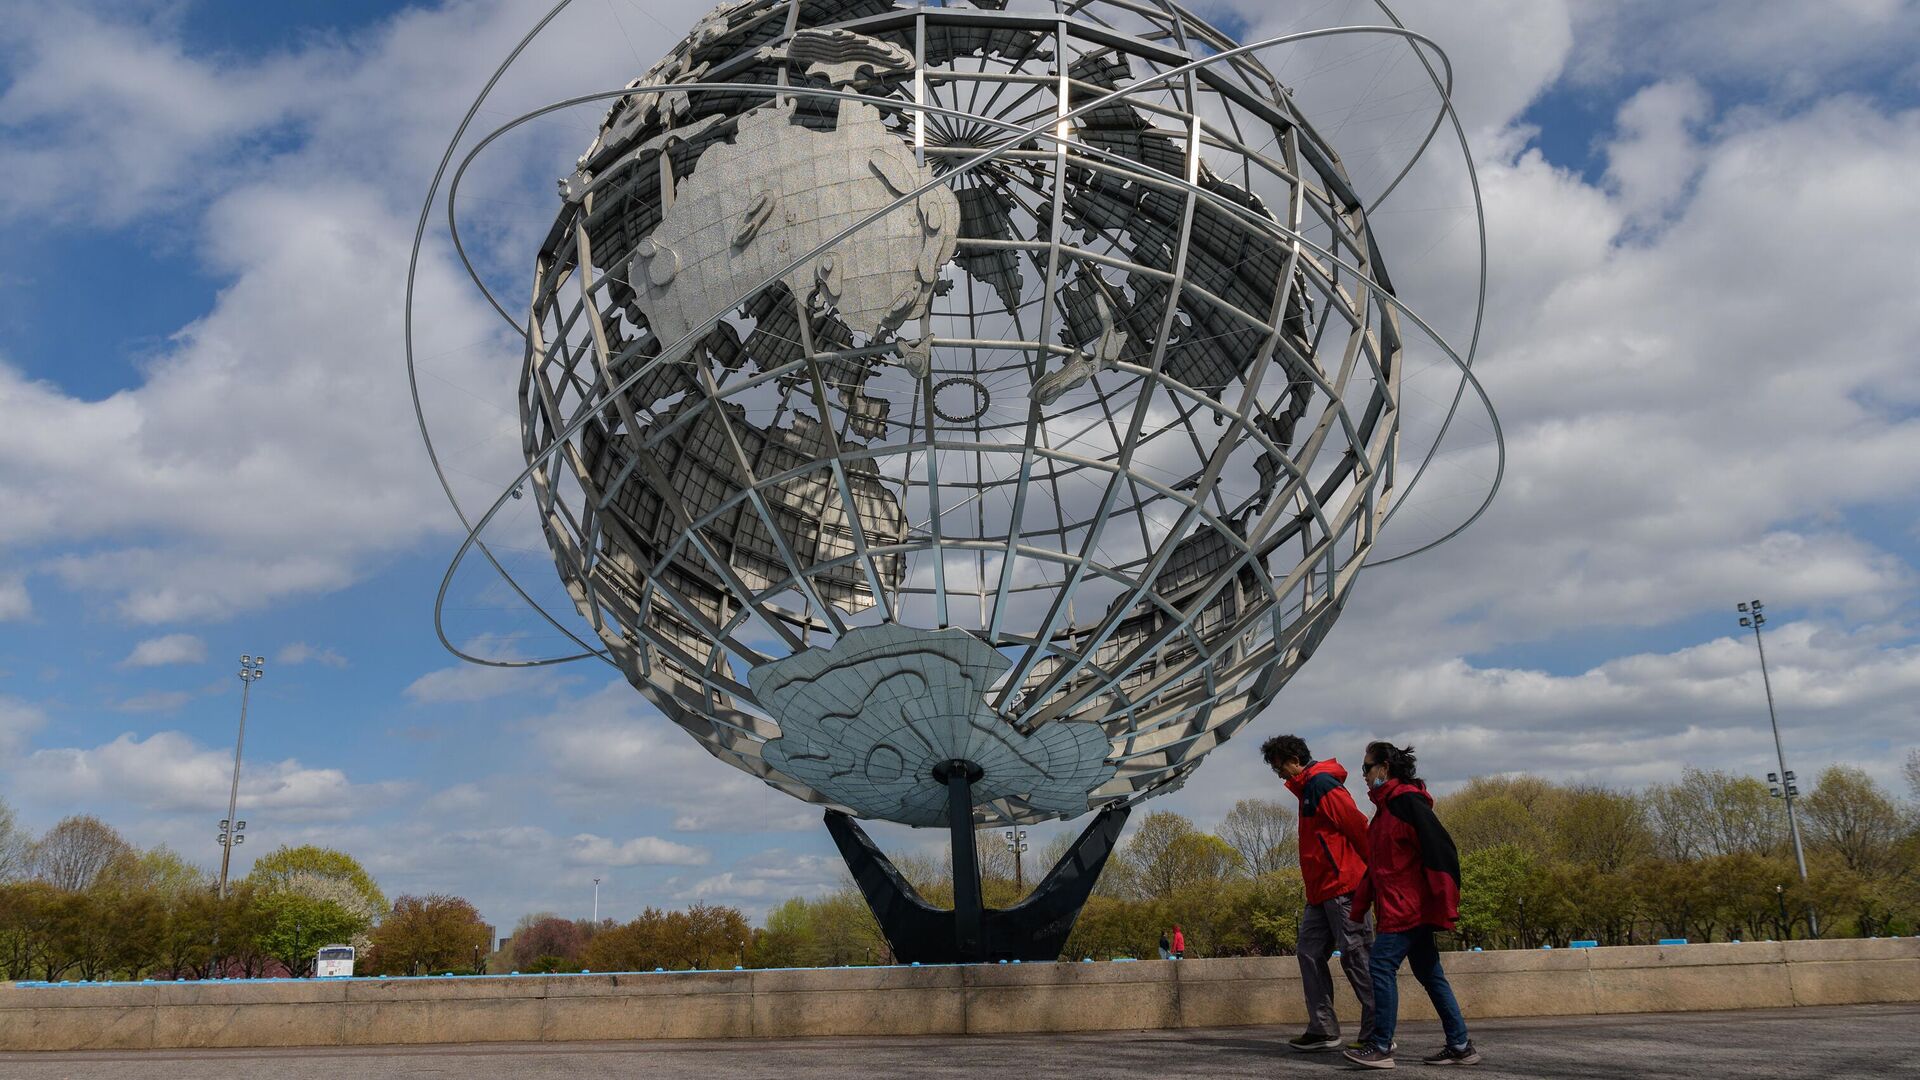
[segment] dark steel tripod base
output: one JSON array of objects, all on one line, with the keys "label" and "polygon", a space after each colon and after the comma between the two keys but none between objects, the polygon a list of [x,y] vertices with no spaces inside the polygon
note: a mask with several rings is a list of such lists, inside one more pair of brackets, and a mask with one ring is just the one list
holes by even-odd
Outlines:
[{"label": "dark steel tripod base", "polygon": [[1006,960],[1049,961],[1057,959],[1121,832],[1130,808],[1112,806],[1099,813],[1028,898],[1007,909],[986,909],[982,902],[967,789],[979,771],[968,762],[954,762],[937,769],[934,777],[949,786],[954,806],[963,809],[950,817],[954,851],[956,909],[948,910],[928,905],[851,816],[830,809],[825,814],[825,823],[900,963],[958,963]]}]

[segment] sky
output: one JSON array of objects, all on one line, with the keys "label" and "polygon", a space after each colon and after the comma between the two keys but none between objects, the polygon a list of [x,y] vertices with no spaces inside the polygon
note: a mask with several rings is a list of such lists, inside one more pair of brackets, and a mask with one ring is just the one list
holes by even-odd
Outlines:
[{"label": "sky", "polygon": [[[249,704],[238,867],[279,844],[324,843],[360,856],[390,893],[457,892],[504,929],[529,910],[586,916],[598,877],[603,916],[701,900],[748,911],[834,887],[843,871],[816,813],[711,759],[604,665],[502,671],[461,664],[434,636],[433,598],[461,532],[426,462],[407,394],[400,307],[410,240],[437,157],[490,68],[549,6],[532,0],[0,3],[0,545],[0,793],[33,829],[80,812],[214,866],[240,703],[239,654],[268,657]],[[1435,787],[1513,770],[1627,787],[1674,780],[1687,765],[1761,775],[1775,766],[1754,642],[1734,623],[1736,600],[1766,599],[1770,669],[1788,755],[1804,784],[1830,763],[1857,765],[1896,789],[1899,763],[1920,740],[1920,304],[1920,2],[1421,0],[1395,6],[1404,23],[1445,47],[1486,207],[1489,290],[1478,368],[1499,408],[1509,455],[1505,486],[1489,515],[1449,546],[1365,573],[1328,641],[1262,717],[1205,763],[1200,781],[1150,804],[1214,824],[1236,799],[1279,794],[1255,754],[1260,739],[1290,730],[1352,766],[1370,737],[1413,743]],[[519,465],[513,389],[521,354],[460,270],[440,229],[424,250],[418,303],[423,398],[463,500],[489,501]],[[1341,152],[1362,192],[1382,186],[1435,104],[1405,49],[1327,45],[1267,60]],[[549,100],[618,86],[645,70],[708,6],[698,0],[579,0],[536,41],[480,114],[487,127]],[[1401,296],[1456,342],[1470,331],[1477,248],[1466,173],[1445,137],[1375,223]],[[589,110],[559,114],[509,139],[463,187],[462,219],[488,284],[513,297],[554,209],[552,189],[595,127]],[[1408,550],[1469,509],[1492,468],[1489,428],[1465,415],[1382,551]],[[497,655],[536,655],[554,637],[469,569],[450,592],[449,637]],[[1370,2],[1215,1],[1196,8],[1247,41],[1315,26],[1380,22]],[[509,544],[503,558],[541,596],[556,594],[550,561]],[[1451,395],[1446,369],[1433,363],[1408,378],[1410,412]],[[937,851],[934,834],[887,827],[876,834],[894,851]]]}]

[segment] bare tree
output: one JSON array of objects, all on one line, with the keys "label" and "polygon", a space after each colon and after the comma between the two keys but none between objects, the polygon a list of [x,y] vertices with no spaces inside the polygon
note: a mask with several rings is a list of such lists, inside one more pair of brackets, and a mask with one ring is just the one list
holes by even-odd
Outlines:
[{"label": "bare tree", "polygon": [[63,819],[33,845],[31,855],[34,876],[60,889],[78,891],[88,889],[108,866],[131,850],[130,845],[111,827],[92,815],[75,815]]},{"label": "bare tree", "polygon": [[1920,748],[1915,748],[1908,752],[1903,771],[1906,782],[1912,796],[1916,801],[1920,801]]},{"label": "bare tree", "polygon": [[1222,821],[1219,834],[1235,851],[1246,871],[1254,876],[1298,865],[1295,814],[1285,803],[1271,800],[1242,799],[1233,806]]},{"label": "bare tree", "polygon": [[18,825],[15,812],[0,798],[0,882],[6,882],[24,874],[27,868],[31,845],[31,839]]},{"label": "bare tree", "polygon": [[1684,860],[1709,856],[1741,854],[1768,855],[1784,850],[1786,838],[1784,811],[1760,780],[1716,770],[1706,771],[1688,767],[1678,784],[1654,786],[1647,792],[1647,804],[1657,849],[1663,857]]}]

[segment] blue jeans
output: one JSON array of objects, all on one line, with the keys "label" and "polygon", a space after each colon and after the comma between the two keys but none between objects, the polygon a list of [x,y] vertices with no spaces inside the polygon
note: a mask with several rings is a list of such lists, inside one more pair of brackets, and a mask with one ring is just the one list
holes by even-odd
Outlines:
[{"label": "blue jeans", "polygon": [[1394,933],[1380,932],[1376,934],[1370,961],[1370,970],[1374,1000],[1374,1044],[1384,1050],[1391,1048],[1397,1020],[1398,999],[1397,972],[1403,960],[1409,961],[1412,974],[1426,991],[1441,1021],[1448,1046],[1458,1047],[1467,1044],[1469,1037],[1464,1018],[1442,968],[1433,927],[1421,927],[1411,931]]}]

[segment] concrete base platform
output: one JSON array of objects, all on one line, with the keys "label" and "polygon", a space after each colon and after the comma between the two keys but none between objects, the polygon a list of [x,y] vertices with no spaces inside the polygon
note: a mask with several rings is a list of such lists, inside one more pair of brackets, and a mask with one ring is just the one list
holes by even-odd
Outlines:
[{"label": "concrete base platform", "polygon": [[[1254,1026],[1304,1027],[1298,963],[1294,958],[1229,958],[1211,960],[419,979],[81,985],[0,989],[0,1050],[129,1050],[235,1047],[347,1046],[844,1036],[983,1035]],[[1920,1003],[1920,938],[1447,954],[1444,965],[1470,1018],[1568,1016],[1884,1003]],[[1402,1018],[1422,1021],[1433,1016],[1421,989],[1403,974]],[[1340,984],[1342,1015],[1352,1019],[1358,1010]]]},{"label": "concrete base platform", "polygon": [[[85,1052],[0,1055],[0,1075],[12,1080],[201,1080],[273,1077],[279,1080],[395,1080],[424,1076],[542,1080],[581,1077],[655,1077],[679,1080],[846,1080],[857,1077],[957,1080],[990,1076],[1012,1080],[1163,1080],[1171,1076],[1234,1080],[1355,1076],[1337,1054],[1298,1055],[1281,1045],[1294,1029],[1209,1028],[1185,1031],[835,1039],[497,1044],[385,1048]],[[1470,1021],[1484,1061],[1465,1074],[1484,1080],[1535,1080],[1542,1077],[1777,1080],[1909,1076],[1920,1057],[1920,1007],[1883,1005],[1709,1013]],[[1400,1065],[1414,1078],[1428,1074],[1417,1058],[1440,1043],[1436,1023],[1402,1024]]]}]

